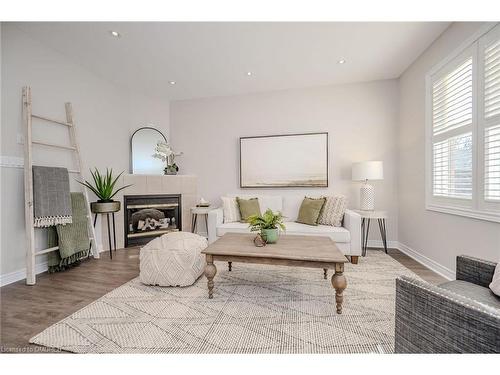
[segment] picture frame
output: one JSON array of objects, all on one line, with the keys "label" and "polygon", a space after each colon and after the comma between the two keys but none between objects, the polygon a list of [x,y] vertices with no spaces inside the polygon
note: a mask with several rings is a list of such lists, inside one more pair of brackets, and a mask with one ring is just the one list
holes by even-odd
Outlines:
[{"label": "picture frame", "polygon": [[240,137],[240,188],[291,188],[295,187],[312,188],[318,187],[323,188],[328,187],[328,167],[329,161],[328,148],[328,132],[317,132],[315,133],[307,133],[272,135]]}]

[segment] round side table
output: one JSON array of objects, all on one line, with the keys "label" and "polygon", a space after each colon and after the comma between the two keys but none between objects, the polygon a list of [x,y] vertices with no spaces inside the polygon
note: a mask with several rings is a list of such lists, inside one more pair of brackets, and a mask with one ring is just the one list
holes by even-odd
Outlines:
[{"label": "round side table", "polygon": [[387,246],[386,223],[387,215],[386,211],[377,211],[353,210],[360,215],[362,220],[361,222],[362,236],[362,255],[366,257],[368,239],[370,224],[370,219],[376,219],[378,222],[380,232],[385,252],[387,255]]},{"label": "round side table", "polygon": [[115,218],[114,213],[119,211],[121,206],[120,201],[114,201],[110,202],[93,202],[90,204],[92,213],[94,213],[94,221],[93,225],[96,226],[96,223],[98,214],[102,215],[106,214],[107,222],[107,227],[109,244],[110,258],[112,260],[112,247],[110,225],[110,220],[109,215],[112,214],[113,236],[113,247],[116,253],[116,241],[115,222]]},{"label": "round side table", "polygon": [[205,217],[205,221],[207,232],[207,237],[208,235],[208,213],[213,209],[210,205],[209,207],[192,207],[191,210],[192,219],[192,223],[191,227],[192,233],[196,233],[196,229],[198,218],[199,214],[200,215]]}]

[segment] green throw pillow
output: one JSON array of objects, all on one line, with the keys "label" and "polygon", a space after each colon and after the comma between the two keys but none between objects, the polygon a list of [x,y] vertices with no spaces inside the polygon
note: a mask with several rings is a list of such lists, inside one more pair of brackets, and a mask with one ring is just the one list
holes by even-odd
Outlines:
[{"label": "green throw pillow", "polygon": [[256,215],[261,215],[259,203],[258,198],[244,199],[237,197],[236,200],[238,204],[241,216],[241,221],[246,223],[249,217],[249,216]]},{"label": "green throw pillow", "polygon": [[296,222],[314,226],[318,225],[318,219],[321,212],[323,206],[326,200],[325,198],[319,198],[317,199],[305,197],[300,207],[298,215]]}]

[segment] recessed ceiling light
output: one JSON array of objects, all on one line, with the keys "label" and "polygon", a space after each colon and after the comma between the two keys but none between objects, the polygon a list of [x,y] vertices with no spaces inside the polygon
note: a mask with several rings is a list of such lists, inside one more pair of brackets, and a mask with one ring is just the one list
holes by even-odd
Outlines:
[{"label": "recessed ceiling light", "polygon": [[250,72],[249,70],[246,74],[248,75],[246,76],[251,76],[252,74],[251,70]]},{"label": "recessed ceiling light", "polygon": [[114,37],[120,38],[119,37],[121,36],[119,32],[115,31],[110,31],[110,34]]},{"label": "recessed ceiling light", "polygon": [[338,64],[343,64],[347,61],[344,59],[340,59],[339,61],[338,59]]},{"label": "recessed ceiling light", "polygon": [[175,85],[176,83],[176,81],[169,81],[170,86],[171,85]]}]

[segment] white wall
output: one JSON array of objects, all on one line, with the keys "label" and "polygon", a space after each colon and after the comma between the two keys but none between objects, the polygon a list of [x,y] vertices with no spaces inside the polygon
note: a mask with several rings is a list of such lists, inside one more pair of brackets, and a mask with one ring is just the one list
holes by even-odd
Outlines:
[{"label": "white wall", "polygon": [[425,210],[425,75],[434,66],[450,54],[481,27],[482,23],[454,23],[414,62],[400,78],[400,123],[398,140],[399,146],[399,188],[399,241],[431,265],[435,263],[445,267],[449,273],[453,274],[455,267],[455,257],[461,253],[495,261],[500,261],[500,224]]},{"label": "white wall", "polygon": [[[280,91],[258,94],[170,102],[170,131],[174,149],[185,152],[178,162],[183,173],[197,174],[198,178],[198,193],[216,204],[222,194],[242,192],[239,188],[239,137],[246,136],[328,131],[330,144],[329,189],[275,189],[259,190],[269,194],[311,194],[342,193],[348,196],[351,207],[358,207],[360,185],[351,181],[351,163],[368,160],[384,160],[385,180],[374,182],[377,197],[376,206],[388,210],[390,214],[388,233],[389,239],[397,240],[397,180],[396,137],[398,114],[398,88],[396,79],[369,83]],[[372,238],[380,239],[378,229],[372,226]],[[244,189],[246,193],[260,191],[255,189]]]},{"label": "white wall", "polygon": [[[114,85],[84,69],[74,62],[37,42],[12,25],[3,23],[1,31],[2,49],[2,94],[1,103],[4,110],[1,115],[1,155],[4,162],[4,156],[23,157],[23,146],[16,143],[16,135],[22,132],[22,115],[21,90],[24,85],[31,85],[33,95],[33,113],[65,120],[64,103],[69,100],[73,105],[83,159],[87,166],[102,168],[111,167],[116,171],[129,170],[129,137],[135,129],[146,124],[153,124],[169,137],[169,112],[168,101],[150,98],[138,93],[131,93]],[[1,272],[3,276],[24,268],[25,245],[24,234],[23,170],[18,168],[1,167],[2,202],[1,251]],[[57,143],[68,141],[66,128],[36,122],[33,137]],[[36,145],[34,162],[72,166],[61,161],[69,159],[69,155],[51,152]],[[43,235],[37,237],[37,247],[43,246]]]}]

